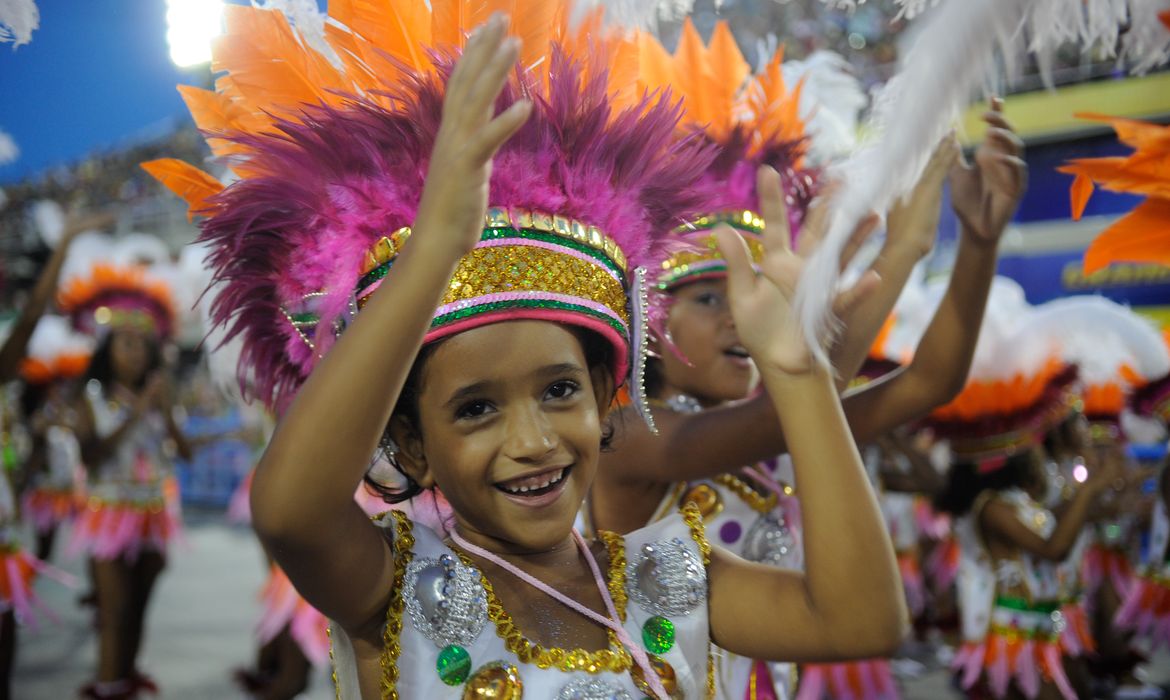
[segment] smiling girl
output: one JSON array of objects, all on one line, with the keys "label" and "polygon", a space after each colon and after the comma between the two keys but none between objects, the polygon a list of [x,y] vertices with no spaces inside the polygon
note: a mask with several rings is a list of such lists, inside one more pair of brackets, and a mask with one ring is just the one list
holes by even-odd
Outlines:
[{"label": "smiling girl", "polygon": [[[649,257],[652,235],[671,229],[704,204],[689,188],[709,158],[695,140],[675,140],[676,108],[653,98],[620,112],[611,108],[599,46],[582,55],[527,37],[523,70],[513,72],[522,49],[497,16],[469,38],[456,65],[445,53],[432,54],[435,66],[388,76],[381,95],[348,98],[333,106],[303,107],[268,135],[235,135],[245,177],[205,201],[203,230],[222,289],[215,306],[218,317],[245,340],[243,362],[262,398],[285,410],[254,479],[252,516],[261,539],[306,599],[332,619],[336,671],[341,697],[661,698],[711,695],[709,642],[754,658],[819,658],[851,642],[859,626],[834,600],[864,591],[881,633],[867,635],[870,654],[890,650],[900,637],[905,616],[891,547],[843,419],[829,369],[815,363],[788,304],[802,270],[782,226],[763,232],[762,276],[756,278],[741,240],[730,230],[717,233],[728,262],[733,314],[755,322],[741,340],[775,399],[775,411],[793,434],[792,457],[806,487],[806,528],[819,541],[838,536],[860,544],[853,559],[812,557],[805,575],[760,567],[709,545],[693,508],[626,537],[605,533],[589,542],[572,529],[610,430],[606,414],[617,388],[637,372],[642,318],[637,265]],[[449,527],[433,532],[395,511],[370,522],[352,496],[381,444],[407,481],[398,497],[440,491],[455,511]],[[767,213],[783,207],[775,172],[760,173]],[[346,17],[335,24],[360,28],[360,17]],[[343,36],[351,49],[364,38]]]}]

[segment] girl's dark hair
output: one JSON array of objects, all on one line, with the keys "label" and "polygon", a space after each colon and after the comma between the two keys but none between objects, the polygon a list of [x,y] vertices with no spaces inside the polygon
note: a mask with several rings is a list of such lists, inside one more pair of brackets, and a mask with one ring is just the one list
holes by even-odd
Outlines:
[{"label": "girl's dark hair", "polygon": [[943,489],[934,499],[934,507],[955,517],[963,516],[969,511],[980,494],[985,490],[1002,491],[1015,487],[1027,489],[1036,478],[1034,469],[1036,456],[1034,451],[1028,450],[1011,455],[1002,467],[984,474],[979,473],[979,466],[976,462],[963,461],[954,463],[948,475],[947,482]]},{"label": "girl's dark hair", "polygon": [[21,415],[26,419],[30,419],[42,406],[48,397],[50,384],[48,383],[33,383],[21,381],[20,393]]},{"label": "girl's dark hair", "polygon": [[[114,379],[113,371],[112,344],[113,339],[118,330],[112,330],[101,341],[93,355],[85,376],[85,383],[91,380],[97,380],[101,384],[103,392],[109,392]],[[144,388],[150,375],[162,366],[162,356],[160,344],[153,336],[147,335],[145,339],[148,349],[147,365],[131,389],[138,391]]]},{"label": "girl's dark hair", "polygon": [[[404,418],[417,428],[420,424],[419,417],[419,398],[422,376],[426,363],[444,340],[440,340],[422,347],[407,377],[392,414]],[[404,477],[406,484],[402,487],[392,487],[378,481],[367,471],[364,480],[367,489],[388,504],[397,504],[410,500],[424,491],[401,467],[391,451],[391,443],[388,426],[383,435],[381,450],[389,463]],[[576,336],[582,347],[589,372],[600,369],[612,375],[614,346],[600,334],[573,326],[565,326]],[[612,442],[614,430],[608,420],[602,430],[601,449],[608,450]]]},{"label": "girl's dark hair", "polygon": [[1043,441],[1043,447],[1048,457],[1054,459],[1073,442],[1074,427],[1080,416],[1076,413],[1072,413],[1045,433]]}]

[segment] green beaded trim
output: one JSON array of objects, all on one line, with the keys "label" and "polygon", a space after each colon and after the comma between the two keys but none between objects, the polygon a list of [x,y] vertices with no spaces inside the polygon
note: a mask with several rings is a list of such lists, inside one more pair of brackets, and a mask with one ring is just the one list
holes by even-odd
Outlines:
[{"label": "green beaded trim", "polygon": [[995,599],[995,606],[997,607],[1024,612],[1032,612],[1046,614],[1050,614],[1059,610],[1061,606],[1060,601],[1030,601],[1025,598],[1019,597],[1013,597],[997,596]]},{"label": "green beaded trim", "polygon": [[584,306],[569,303],[543,299],[514,299],[510,300],[474,305],[434,318],[430,327],[437,328],[452,322],[472,316],[503,309],[524,308],[557,309],[591,316],[605,322],[620,334],[625,335],[629,332],[625,326],[614,319],[606,315]]}]

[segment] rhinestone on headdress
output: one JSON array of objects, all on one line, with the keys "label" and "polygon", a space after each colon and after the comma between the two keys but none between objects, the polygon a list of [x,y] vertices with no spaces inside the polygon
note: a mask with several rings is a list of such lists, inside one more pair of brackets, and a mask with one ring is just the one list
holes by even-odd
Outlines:
[{"label": "rhinestone on headdress", "polygon": [[439,558],[415,559],[407,568],[405,577],[406,607],[415,628],[425,637],[440,647],[453,646],[471,646],[488,620],[486,596],[477,571],[448,553],[444,553]]},{"label": "rhinestone on headdress", "polygon": [[627,566],[627,586],[630,598],[645,610],[659,616],[687,615],[706,600],[707,590],[707,580],[706,571],[699,556],[688,548],[680,538],[673,539],[644,545],[638,553],[633,556]]}]

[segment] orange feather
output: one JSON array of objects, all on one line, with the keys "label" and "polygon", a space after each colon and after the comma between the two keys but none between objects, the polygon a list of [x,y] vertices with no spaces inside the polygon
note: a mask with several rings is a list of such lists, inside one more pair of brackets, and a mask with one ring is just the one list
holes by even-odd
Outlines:
[{"label": "orange feather", "polygon": [[257,106],[249,111],[260,112],[260,106],[295,119],[305,104],[340,104],[344,99],[334,92],[352,93],[352,86],[345,78],[324,56],[302,45],[293,31],[283,13],[252,7],[226,5],[225,10],[225,33],[217,39],[213,47],[212,71],[229,71],[221,80],[238,90],[244,104]]},{"label": "orange feather", "polygon": [[1170,201],[1158,199],[1149,199],[1138,206],[1131,212],[1100,233],[1087,249],[1084,258],[1084,270],[1088,275],[1116,262],[1149,263],[1170,267]]},{"label": "orange feather", "polygon": [[[371,0],[330,0],[329,5],[329,16],[374,46],[418,70],[430,64],[423,47],[431,43],[430,13],[423,2],[395,2]],[[331,45],[334,38],[345,35],[327,24]],[[364,59],[369,60],[372,56],[365,54]]]},{"label": "orange feather", "polygon": [[222,191],[223,185],[218,179],[188,163],[174,158],[165,158],[142,163],[141,167],[187,203],[189,220],[196,214],[208,208],[208,199]]}]

